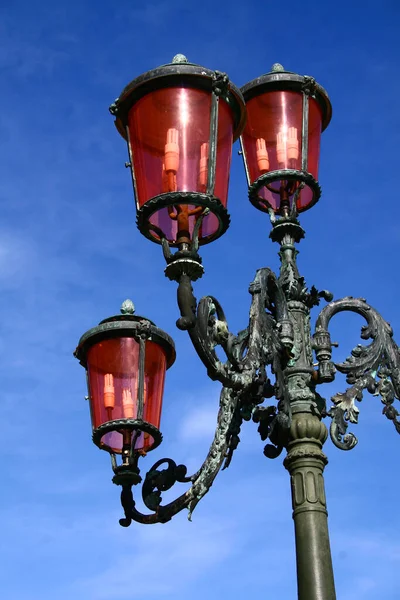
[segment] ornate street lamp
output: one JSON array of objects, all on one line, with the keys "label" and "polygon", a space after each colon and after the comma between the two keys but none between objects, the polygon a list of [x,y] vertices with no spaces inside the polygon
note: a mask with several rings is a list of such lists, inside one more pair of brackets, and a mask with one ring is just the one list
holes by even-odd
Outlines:
[{"label": "ornate street lamp", "polygon": [[298,212],[308,209],[319,200],[321,192],[317,179],[321,131],[327,127],[331,118],[331,105],[326,92],[313,78],[285,71],[279,63],[273,65],[271,72],[250,82],[242,88],[247,110],[247,123],[241,139],[243,153],[249,188],[249,198],[255,207],[265,212],[277,212],[282,215],[287,215],[291,205],[295,203]]},{"label": "ornate street lamp", "polygon": [[[158,446],[163,439],[159,429],[165,373],[175,360],[175,348],[171,338],[147,319],[134,315],[134,305],[130,300],[126,300],[121,307],[121,314],[105,319],[97,326],[86,332],[80,339],[75,355],[87,371],[88,390],[93,431],[93,441],[99,448],[110,452],[114,474],[113,482],[117,484],[132,485],[141,482],[137,465],[138,458]],[[119,454],[122,459],[122,464],[118,465],[117,460]]]},{"label": "ornate street lamp", "polygon": [[[238,90],[225,75],[189,63],[179,54],[171,64],[151,71],[133,81],[111,107],[119,131],[127,140],[138,211],[138,227],[145,236],[162,245],[168,279],[178,282],[179,328],[187,331],[210,378],[222,384],[216,432],[207,457],[197,473],[187,477],[186,468],[168,458],[157,461],[143,478],[142,499],[151,514],[142,514],[135,505],[131,487],[141,482],[139,459],[162,441],[159,426],[165,369],[174,362],[173,341],[149,321],[133,315],[131,304],[123,304],[123,315],[106,320],[82,336],[75,354],[87,370],[94,443],[111,453],[115,483],[122,486],[121,500],[125,515],[120,524],[166,522],[185,507],[191,512],[210,488],[221,467],[228,467],[238,443],[242,421],[256,421],[261,438],[268,441],[263,453],[273,459],[286,449],[285,466],[290,473],[296,545],[299,600],[334,600],[335,594],[329,539],[323,473],[327,460],[321,449],[328,435],[323,419],[330,417],[330,435],[336,447],[349,451],[358,441],[347,429],[349,422],[358,423],[356,400],[361,400],[364,390],[381,396],[385,414],[400,434],[399,413],[392,403],[400,397],[400,351],[393,340],[391,327],[364,299],[348,297],[333,302],[331,293],[307,287],[297,268],[295,246],[305,235],[296,217],[320,198],[317,176],[321,132],[330,122],[331,106],[326,92],[311,78],[287,72],[280,66]],[[249,289],[252,298],[249,325],[236,335],[230,332],[220,303],[211,295],[196,301],[191,283],[204,274],[198,247],[219,237],[228,226],[226,200],[232,141],[240,134],[251,203],[269,215],[272,223],[271,240],[280,244],[281,267],[278,277],[268,268],[259,269]],[[343,310],[358,313],[367,320],[360,337],[373,340],[366,346],[358,345],[344,363],[333,363],[329,324],[332,317]],[[333,396],[329,411],[316,386],[334,380],[336,370],[346,374],[350,388]],[[191,482],[191,487],[174,501],[162,505],[162,493],[178,482]],[[328,302],[318,316],[313,335],[310,326],[310,311],[322,298]],[[227,361],[220,361],[215,347],[222,348]],[[270,367],[275,381],[269,380],[266,368]],[[266,406],[264,400],[275,397],[276,402]],[[122,454],[122,464],[117,466],[117,455]],[[247,106],[247,125],[244,108],[243,96]]]},{"label": "ornate street lamp", "polygon": [[121,135],[127,140],[129,159],[136,201],[138,227],[145,236],[159,243],[165,238],[172,247],[190,243],[194,230],[200,244],[205,244],[221,236],[229,226],[229,218],[226,208],[232,145],[242,131],[245,118],[245,110],[243,98],[237,87],[230,83],[226,75],[189,63],[183,55],[177,55],[171,63],[148,72],[135,79],[125,87],[120,96],[110,108],[111,113],[116,116],[116,126]]}]

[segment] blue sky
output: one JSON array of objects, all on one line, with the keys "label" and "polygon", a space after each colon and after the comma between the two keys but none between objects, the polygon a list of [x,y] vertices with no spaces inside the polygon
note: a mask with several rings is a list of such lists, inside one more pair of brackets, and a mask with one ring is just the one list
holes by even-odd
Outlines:
[{"label": "blue sky", "polygon": [[[314,1],[276,3],[254,0],[193,3],[181,0],[128,2],[16,0],[0,5],[0,62],[2,89],[0,119],[1,197],[0,242],[0,346],[2,491],[0,495],[0,590],[6,600],[116,600],[140,598],[173,600],[251,596],[288,599],[296,597],[294,544],[288,476],[280,459],[267,461],[254,424],[246,424],[241,444],[229,470],[221,474],[189,524],[183,514],[165,526],[120,528],[119,490],[112,485],[109,459],[92,445],[84,372],[71,355],[82,332],[114,312],[126,297],[132,297],[139,311],[175,337],[178,360],[167,376],[162,425],[165,441],[153,459],[167,455],[197,470],[212,437],[220,387],[209,381],[185,333],[176,329],[175,285],[164,278],[161,250],[137,232],[130,178],[124,167],[126,148],[115,130],[107,108],[128,81],[144,71],[169,61],[179,51],[192,61],[226,72],[239,87],[280,61],[287,69],[314,76],[327,90],[333,103],[333,120],[323,136],[320,167],[321,201],[300,219],[308,234],[300,246],[299,265],[309,284],[332,290],[336,299],[346,295],[363,296],[390,321],[400,341],[399,288],[400,209],[398,184],[399,116],[398,39],[400,8],[396,0],[323,3]],[[338,599],[396,599],[400,563],[400,518],[397,511],[399,437],[381,413],[380,400],[366,395],[360,409],[360,425],[353,428],[360,444],[348,454],[327,443],[326,489]],[[196,295],[213,294],[222,302],[233,332],[246,327],[250,297],[246,288],[260,266],[278,267],[277,250],[268,239],[269,220],[249,204],[242,164],[234,148],[229,205],[233,224],[223,238],[202,250],[207,275],[196,286]],[[333,335],[341,344],[334,357],[342,360],[359,341],[360,318],[338,316]],[[341,378],[319,392],[327,397],[346,388]]]}]

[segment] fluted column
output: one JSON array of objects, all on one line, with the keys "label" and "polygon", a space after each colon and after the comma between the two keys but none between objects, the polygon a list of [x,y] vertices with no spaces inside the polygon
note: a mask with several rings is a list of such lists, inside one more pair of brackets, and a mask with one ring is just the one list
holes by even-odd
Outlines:
[{"label": "fluted column", "polygon": [[298,600],[336,600],[327,519],[327,513],[323,474],[324,468],[328,461],[322,450],[322,446],[327,437],[327,431],[324,423],[316,416],[310,413],[305,406],[299,406],[293,405],[293,418],[287,448],[288,452],[284,464],[291,476],[292,503],[295,528],[298,592]]}]

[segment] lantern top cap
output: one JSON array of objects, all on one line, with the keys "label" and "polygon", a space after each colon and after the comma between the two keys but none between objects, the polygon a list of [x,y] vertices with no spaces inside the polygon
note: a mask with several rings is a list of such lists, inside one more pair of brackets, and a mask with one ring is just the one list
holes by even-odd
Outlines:
[{"label": "lantern top cap", "polygon": [[301,75],[287,70],[279,63],[274,63],[271,68],[271,71],[249,82],[240,88],[246,103],[253,98],[267,92],[278,91],[292,91],[300,93],[305,93],[317,101],[322,112],[322,131],[328,126],[332,116],[332,107],[327,93],[323,87],[316,82],[314,78],[306,75]]},{"label": "lantern top cap", "polygon": [[169,368],[175,360],[176,355],[174,342],[170,336],[162,330],[157,327],[151,320],[134,314],[135,308],[132,300],[128,299],[122,303],[120,314],[111,316],[103,320],[96,326],[90,329],[83,334],[73,355],[79,360],[82,365],[86,367],[86,359],[89,348],[95,344],[105,339],[127,337],[132,337],[137,340],[142,339],[153,341],[163,347],[167,358],[167,367]]},{"label": "lantern top cap", "polygon": [[[189,62],[186,56],[182,54],[177,54],[172,58],[172,62],[168,63],[146,72],[132,80],[123,90],[118,98],[109,107],[110,113],[116,117],[115,124],[121,136],[127,139],[126,129],[128,121],[128,115],[131,109],[143,96],[153,93],[159,89],[175,87],[184,87],[204,90],[210,93],[214,92],[215,82],[220,73],[194,63]],[[231,108],[234,119],[234,140],[238,138],[244,127],[246,119],[246,114],[244,100],[239,88],[227,79],[227,84],[221,97]]]}]

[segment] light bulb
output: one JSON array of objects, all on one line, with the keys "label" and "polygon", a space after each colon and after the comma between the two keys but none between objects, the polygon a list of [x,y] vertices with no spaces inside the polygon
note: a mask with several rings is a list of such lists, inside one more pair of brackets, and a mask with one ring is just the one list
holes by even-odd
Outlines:
[{"label": "light bulb", "polygon": [[199,169],[199,181],[200,185],[206,187],[208,178],[208,162],[209,146],[208,142],[201,144],[200,152],[201,152],[200,156]]},{"label": "light bulb", "polygon": [[114,379],[112,374],[105,374],[104,379],[104,390],[103,399],[105,408],[112,410],[115,406],[115,396]]},{"label": "light bulb", "polygon": [[287,169],[287,162],[290,160],[297,160],[299,157],[299,142],[297,136],[297,127],[288,127],[284,126],[282,130],[277,134],[277,157],[278,163],[283,164]]},{"label": "light bulb", "polygon": [[122,402],[123,414],[124,418],[128,419],[132,419],[134,418],[135,406],[135,401],[133,400],[131,391],[128,387],[128,389],[123,389],[122,394]]},{"label": "light bulb", "polygon": [[287,139],[286,132],[282,131],[277,134],[277,159],[279,164],[286,164],[286,145]]},{"label": "light bulb", "polygon": [[179,146],[178,142],[179,138],[179,134],[178,130],[174,128],[170,128],[167,132],[167,141],[165,147],[165,168],[166,172],[172,171],[176,174],[178,170],[179,166]]},{"label": "light bulb", "polygon": [[298,160],[299,156],[299,142],[297,136],[297,128],[293,127],[288,128],[287,143],[287,155],[289,160],[291,159]]},{"label": "light bulb", "polygon": [[269,169],[269,161],[268,152],[266,147],[266,143],[264,138],[257,138],[256,142],[257,162],[259,170],[263,173],[267,172]]}]

